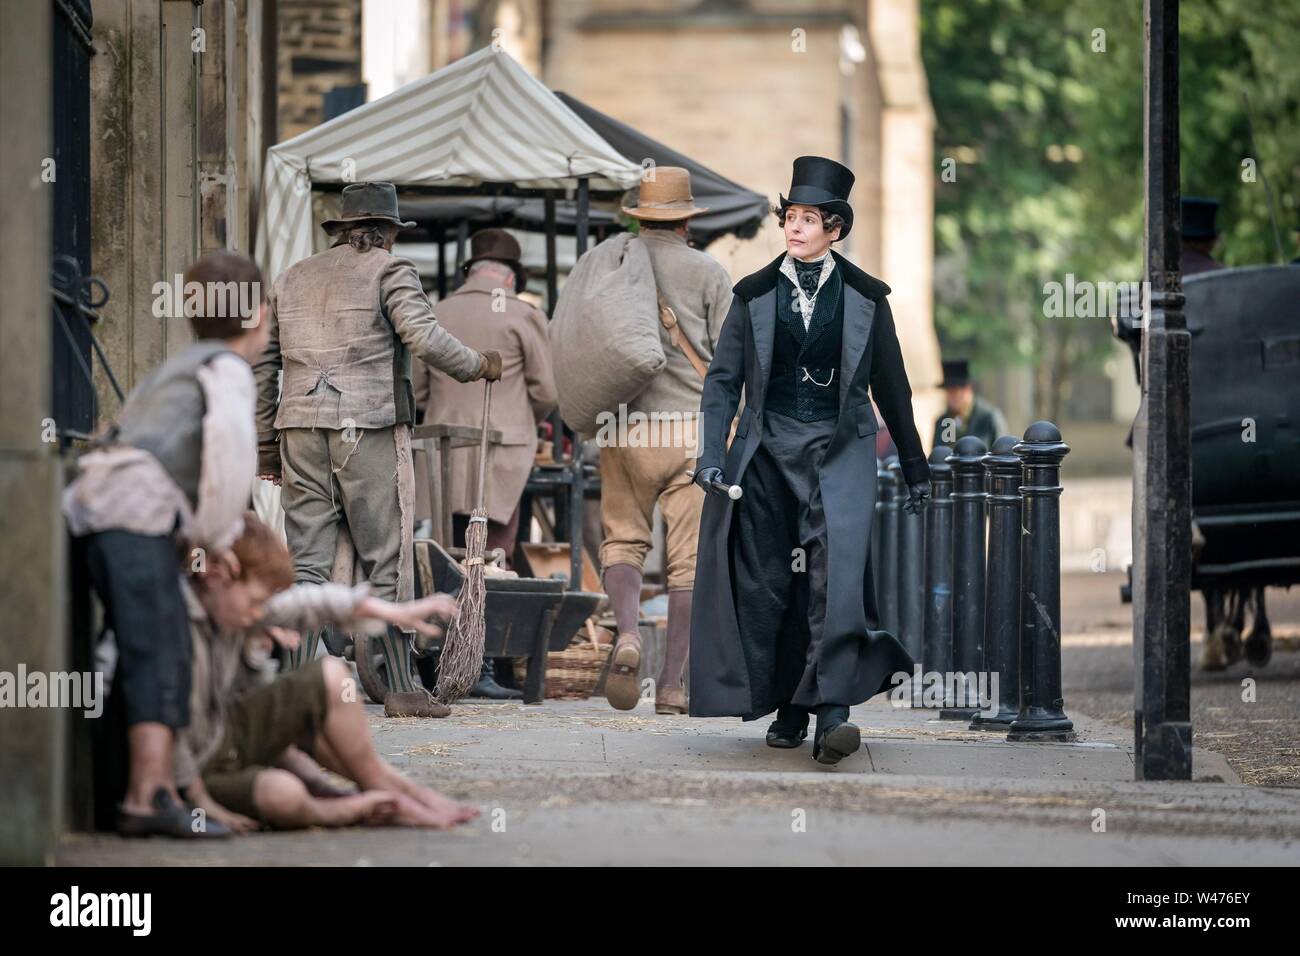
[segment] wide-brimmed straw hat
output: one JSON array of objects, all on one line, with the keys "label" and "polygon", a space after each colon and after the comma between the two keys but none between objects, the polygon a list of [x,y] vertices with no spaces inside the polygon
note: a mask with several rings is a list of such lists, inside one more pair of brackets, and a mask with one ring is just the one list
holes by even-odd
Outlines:
[{"label": "wide-brimmed straw hat", "polygon": [[707,211],[707,207],[696,207],[693,198],[689,171],[680,167],[663,166],[651,168],[642,179],[637,204],[631,207],[621,207],[624,213],[638,219],[657,221],[673,221],[687,219]]},{"label": "wide-brimmed straw hat", "polygon": [[323,220],[321,226],[328,233],[346,226],[373,220],[391,223],[404,228],[412,228],[418,224],[413,221],[404,221],[400,219],[395,187],[391,182],[368,182],[347,185],[342,191],[342,205],[340,217]]}]

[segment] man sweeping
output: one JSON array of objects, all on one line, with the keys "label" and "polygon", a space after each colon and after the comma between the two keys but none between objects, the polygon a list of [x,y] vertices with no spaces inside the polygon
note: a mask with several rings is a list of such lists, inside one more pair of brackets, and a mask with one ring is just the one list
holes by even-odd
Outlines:
[{"label": "man sweeping", "polygon": [[[413,263],[390,253],[399,229],[416,225],[399,219],[395,187],[389,183],[360,183],[344,187],[341,216],[322,222],[322,228],[335,239],[330,249],[295,264],[276,278],[270,298],[270,345],[255,368],[258,384],[259,475],[282,483],[286,538],[295,560],[297,583],[330,583],[341,530],[349,534],[362,572],[377,597],[404,602],[414,595],[412,544],[414,485],[409,432],[414,419],[411,354],[462,382],[500,379],[500,354],[470,349],[438,324]],[[390,683],[384,710],[388,716],[445,716],[449,709],[432,699],[412,672],[409,636],[391,627],[379,641]],[[299,667],[313,660],[320,634],[309,634],[294,660]]]}]

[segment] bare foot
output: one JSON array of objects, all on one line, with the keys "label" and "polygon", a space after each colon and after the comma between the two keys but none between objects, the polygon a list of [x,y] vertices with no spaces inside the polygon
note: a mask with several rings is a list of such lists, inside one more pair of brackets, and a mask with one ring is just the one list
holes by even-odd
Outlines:
[{"label": "bare foot", "polygon": [[358,823],[367,826],[385,826],[394,823],[399,816],[401,795],[386,791],[369,791],[356,795],[362,802],[362,810]]},{"label": "bare foot", "polygon": [[[399,825],[415,827],[430,827],[440,829],[447,829],[473,818],[465,814],[466,806],[452,801],[446,801],[450,805],[440,810],[431,808],[420,802],[404,794],[395,794],[397,805],[397,812],[393,822]],[[476,809],[473,815],[477,815]]]},{"label": "bare foot", "polygon": [[394,770],[392,774],[392,788],[437,814],[455,814],[458,823],[471,820],[479,816],[481,811],[476,807],[469,804],[462,803],[408,779]]}]

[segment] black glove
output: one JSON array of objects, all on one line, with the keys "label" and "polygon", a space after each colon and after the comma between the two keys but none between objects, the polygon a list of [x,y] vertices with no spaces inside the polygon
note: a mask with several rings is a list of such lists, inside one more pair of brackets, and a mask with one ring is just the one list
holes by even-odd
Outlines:
[{"label": "black glove", "polygon": [[699,485],[707,492],[714,493],[712,482],[723,482],[723,472],[721,468],[715,467],[706,467],[696,471],[693,481]]},{"label": "black glove", "polygon": [[903,510],[910,515],[920,514],[927,506],[931,492],[929,480],[921,482],[908,484],[908,496],[903,506]]}]

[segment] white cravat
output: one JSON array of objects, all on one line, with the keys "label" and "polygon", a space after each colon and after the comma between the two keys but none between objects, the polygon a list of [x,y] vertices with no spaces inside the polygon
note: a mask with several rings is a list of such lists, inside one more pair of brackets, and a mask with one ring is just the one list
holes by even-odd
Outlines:
[{"label": "white cravat", "polygon": [[806,332],[809,327],[818,294],[834,268],[834,260],[829,251],[819,260],[802,260],[822,263],[822,270],[819,278],[816,292],[810,297],[805,293],[799,280],[794,262],[794,258],[787,253],[780,268],[780,272],[788,278],[793,284],[797,294],[799,307]]}]

